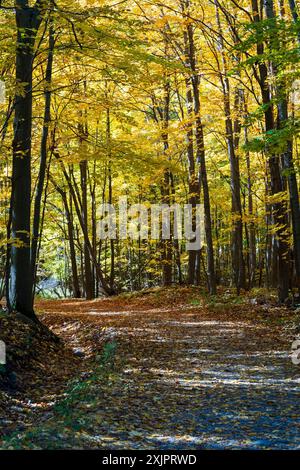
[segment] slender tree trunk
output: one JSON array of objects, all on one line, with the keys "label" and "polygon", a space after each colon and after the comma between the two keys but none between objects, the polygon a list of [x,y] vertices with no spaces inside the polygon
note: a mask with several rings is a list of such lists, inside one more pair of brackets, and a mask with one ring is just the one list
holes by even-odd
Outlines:
[{"label": "slender tree trunk", "polygon": [[[92,227],[92,247],[95,260],[97,257],[97,231],[96,196],[96,187],[97,183],[96,172],[96,160],[93,164],[93,171],[92,178],[89,174],[89,181],[91,200]],[[92,268],[93,288],[95,293],[95,297],[98,297],[97,288],[96,275],[95,268],[94,264],[92,264]]]},{"label": "slender tree trunk", "polygon": [[[297,288],[300,289],[300,212],[298,187],[295,169],[293,159],[293,143],[291,139],[286,142],[286,147],[281,157],[282,165],[284,171],[288,182],[291,215],[292,221],[293,243],[294,256],[296,279]],[[286,84],[283,77],[277,87],[278,101],[277,109],[278,107],[278,128],[281,129],[285,127],[288,122],[289,117],[288,110],[288,98],[286,90]],[[281,3],[280,13],[282,18],[285,16],[284,7]]]},{"label": "slender tree trunk", "polygon": [[[110,111],[108,107],[106,115],[106,138],[107,142],[108,160],[108,204],[112,204],[113,201],[112,184],[111,157],[111,124]],[[109,280],[111,289],[115,288],[114,287],[115,271],[115,252],[114,241],[112,238],[110,241],[110,253],[111,257],[110,270]]]},{"label": "slender tree trunk", "polygon": [[64,165],[58,152],[55,149],[54,155],[60,163],[65,179],[66,179],[75,208],[78,219],[84,238],[84,242],[88,249],[90,257],[95,267],[96,273],[98,280],[101,284],[104,291],[109,295],[115,295],[115,290],[110,288],[110,286],[97,260],[91,243],[89,237],[88,231],[83,219],[82,216],[81,206],[70,176],[66,170]]},{"label": "slender tree trunk", "polygon": [[52,21],[50,18],[49,35],[49,45],[48,56],[45,79],[46,84],[45,89],[45,99],[44,118],[40,154],[40,165],[36,190],[34,207],[33,224],[31,251],[31,270],[33,278],[33,287],[36,281],[37,259],[37,255],[40,233],[41,205],[45,179],[47,166],[47,157],[48,143],[49,127],[51,120],[51,89],[53,61],[54,45],[55,45],[54,32]]},{"label": "slender tree trunk", "polygon": [[[88,164],[87,160],[82,160],[79,165],[80,169],[81,194],[81,198],[79,198],[81,201],[82,221],[86,231],[89,235],[88,207],[88,200],[87,196],[88,184]],[[90,300],[94,298],[94,290],[90,252],[90,251],[86,243],[84,243],[83,251],[84,259],[84,270],[85,292],[86,299]],[[83,151],[85,150],[88,136],[88,122],[87,111],[83,112],[80,112],[80,118],[78,128],[80,145]],[[84,83],[84,95],[86,95],[87,85],[85,80]]]},{"label": "slender tree trunk", "polygon": [[[173,242],[174,246],[175,258],[175,262],[177,266],[178,283],[181,284],[183,283],[182,268],[181,264],[180,249],[178,238],[175,237]],[[172,203],[176,203],[175,197],[175,193],[174,176],[172,172],[170,170],[170,183],[172,198]]]},{"label": "slender tree trunk", "polygon": [[74,233],[73,218],[71,209],[68,203],[67,193],[55,182],[54,178],[50,176],[51,182],[56,190],[61,196],[64,206],[66,216],[67,224],[68,238],[69,242],[70,256],[72,275],[72,286],[73,294],[76,299],[81,297],[78,274],[76,258],[76,252],[74,240]]},{"label": "slender tree trunk", "polygon": [[30,232],[31,186],[31,143],[32,121],[32,70],[34,47],[36,35],[40,22],[38,6],[29,7],[26,1],[16,0],[17,45],[16,50],[16,81],[18,85],[24,87],[22,93],[17,93],[15,100],[15,106],[13,154],[12,185],[13,189],[11,197],[11,209],[12,219],[11,234],[14,242],[11,248],[11,264],[9,288],[9,299],[8,304],[11,310],[16,310],[31,318],[36,319],[33,309],[33,300],[32,296],[33,284],[31,265]]},{"label": "slender tree trunk", "polygon": [[[296,4],[295,0],[288,0],[290,8],[290,9],[294,22],[297,23],[299,18],[298,9],[297,5]],[[297,39],[300,46],[300,31],[298,31],[297,35]]]},{"label": "slender tree trunk", "polygon": [[[190,121],[188,124],[186,136],[187,144],[188,170],[188,177],[189,193],[188,202],[192,208],[192,229],[195,233],[196,227],[196,219],[195,214],[197,199],[199,196],[199,181],[197,180],[195,164],[194,148],[193,115],[193,103],[192,84],[190,79],[186,79],[186,95],[187,111]],[[189,250],[188,257],[188,284],[195,284],[195,274],[196,266],[197,250]],[[193,242],[195,240],[189,240]]]},{"label": "slender tree trunk", "polygon": [[[207,177],[205,153],[203,127],[201,118],[201,114],[199,86],[199,77],[197,73],[194,40],[194,34],[192,25],[188,22],[187,29],[187,35],[186,39],[188,48],[187,48],[189,60],[189,64],[192,72],[192,85],[194,101],[194,111],[196,124],[195,128],[196,140],[196,150],[197,160],[200,165],[200,180],[203,190],[203,194],[205,222],[205,229],[207,252],[207,273],[209,290],[211,294],[216,294],[216,282],[214,260],[211,215],[209,190]],[[199,249],[198,258],[198,264],[200,268],[201,253]],[[200,279],[198,279],[199,284]]]},{"label": "slender tree trunk", "polygon": [[[86,230],[88,232],[89,228],[88,227],[88,212],[87,189],[87,161],[81,161],[80,164],[81,186],[82,192],[82,199],[81,197],[82,205],[82,220]],[[85,283],[85,289],[86,299],[89,300],[93,299],[94,295],[91,264],[90,255],[88,246],[84,242],[84,269],[85,277],[84,275]]]},{"label": "slender tree trunk", "polygon": [[[172,284],[172,276],[173,272],[172,265],[172,239],[162,240],[162,261],[163,285],[168,286]],[[170,201],[170,177],[169,170],[165,170],[164,175],[164,179],[162,191],[162,198],[164,203],[169,205]],[[172,230],[170,230],[170,238],[172,235]],[[171,224],[172,226],[172,221]]]},{"label": "slender tree trunk", "polygon": [[[163,285],[167,286],[171,285],[172,281],[172,240],[162,240],[162,261],[163,281]],[[169,159],[168,155],[169,143],[168,131],[169,125],[169,116],[170,94],[170,84],[167,76],[166,77],[164,102],[164,106],[162,118],[163,134],[163,140],[164,152],[167,160]],[[170,172],[167,167],[164,172],[164,178],[162,188],[162,195],[163,203],[169,205],[170,203]],[[170,230],[170,238],[172,235],[172,230]]]},{"label": "slender tree trunk", "polygon": [[[254,217],[253,206],[253,196],[252,183],[251,170],[250,155],[248,151],[246,153],[247,181],[248,199],[248,212],[250,220],[249,225],[249,288],[251,288],[255,285],[256,267],[256,245],[255,226],[253,218]],[[248,130],[246,125],[244,131],[245,140],[245,144],[249,143],[248,142]],[[245,118],[248,114],[247,109],[245,103]]]},{"label": "slender tree trunk", "polygon": [[[278,293],[279,301],[283,302],[288,297],[289,283],[289,268],[288,255],[289,247],[286,233],[287,231],[286,209],[283,202],[277,202],[273,204],[273,213],[274,223],[277,228],[276,235],[274,239],[273,247],[276,264],[273,268],[278,276]],[[260,83],[263,104],[264,106],[265,128],[266,133],[274,131],[275,127],[273,106],[271,98],[271,92],[268,79],[268,70],[264,61],[259,61],[259,67]],[[280,168],[279,156],[274,154],[273,150],[266,148],[270,173],[271,195],[276,196],[284,190]],[[264,0],[265,16],[269,19],[274,19],[274,9],[272,0]],[[255,22],[259,22],[260,18],[257,0],[252,0],[253,17]],[[257,54],[261,56],[264,52],[264,45],[261,43],[257,43]]]},{"label": "slender tree trunk", "polygon": [[243,235],[242,212],[240,188],[240,182],[239,161],[236,154],[234,130],[231,114],[230,91],[230,85],[228,77],[227,63],[224,46],[223,35],[220,18],[218,1],[215,0],[217,24],[218,24],[219,40],[221,51],[223,70],[220,74],[220,78],[223,89],[223,100],[225,119],[226,138],[230,165],[231,191],[231,200],[233,224],[231,249],[232,255],[232,267],[234,283],[239,294],[240,289],[246,287],[245,274],[245,267],[243,253]]}]

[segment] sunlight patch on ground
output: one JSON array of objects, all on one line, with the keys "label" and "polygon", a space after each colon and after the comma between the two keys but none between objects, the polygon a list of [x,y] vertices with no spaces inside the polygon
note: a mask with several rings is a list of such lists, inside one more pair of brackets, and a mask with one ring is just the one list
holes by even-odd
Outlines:
[{"label": "sunlight patch on ground", "polygon": [[[262,378],[262,380],[253,377],[253,380],[250,379],[246,380],[240,377],[234,378],[233,374],[219,373],[215,372],[214,378],[210,380],[204,379],[200,380],[185,378],[179,378],[176,380],[176,384],[183,386],[185,388],[199,388],[214,387],[218,385],[231,386],[244,387],[269,388],[277,388],[281,390],[297,391],[300,389],[290,385],[297,385],[300,383],[300,379],[291,379],[279,380]],[[166,378],[160,381],[174,385],[174,382],[172,380]],[[202,374],[206,374],[203,371]]]},{"label": "sunlight patch on ground", "polygon": [[240,327],[249,327],[248,323],[242,322],[218,321],[216,320],[207,320],[191,322],[187,321],[175,321],[171,320],[169,321],[165,321],[164,323],[175,325],[185,326],[189,327],[190,326],[214,326],[219,327],[221,326],[236,329]]},{"label": "sunlight patch on ground", "polygon": [[267,350],[265,351],[257,351],[249,353],[248,352],[244,353],[240,353],[230,354],[225,357],[230,358],[235,358],[233,359],[246,358],[267,357],[271,357],[286,358],[290,357],[290,352],[284,351],[275,351]]},{"label": "sunlight patch on ground", "polygon": [[127,311],[115,312],[110,311],[104,312],[100,311],[89,311],[84,314],[92,315],[103,316],[109,316],[124,315],[128,315],[132,312]]},{"label": "sunlight patch on ground", "polygon": [[[197,445],[201,448],[206,449],[206,448],[213,449],[243,449],[269,448],[271,443],[268,439],[232,439],[216,435],[207,435],[204,433],[199,436],[187,435],[164,435],[154,434],[148,437],[152,440],[163,442],[170,445],[174,445],[174,448],[179,445],[181,446],[185,444],[187,445],[192,444]],[[292,446],[293,449],[298,447]]]},{"label": "sunlight patch on ground", "polygon": [[149,436],[150,439],[159,441],[163,441],[163,442],[175,444],[179,442],[184,442],[189,443],[200,444],[204,441],[199,437],[198,437],[186,434],[187,435],[180,435],[168,436],[156,434],[153,434]]},{"label": "sunlight patch on ground", "polygon": [[185,351],[189,354],[200,354],[198,353],[213,354],[217,353],[219,352],[213,349],[197,348],[193,348],[195,349],[186,349]]}]

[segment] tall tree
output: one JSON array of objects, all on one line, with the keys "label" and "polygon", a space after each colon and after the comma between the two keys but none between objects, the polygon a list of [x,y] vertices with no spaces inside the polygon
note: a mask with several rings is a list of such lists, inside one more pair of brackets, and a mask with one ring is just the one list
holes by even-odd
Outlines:
[{"label": "tall tree", "polygon": [[54,33],[53,20],[51,16],[49,19],[49,29],[48,52],[47,63],[45,77],[45,89],[44,93],[45,97],[44,114],[42,135],[40,153],[40,164],[35,194],[33,217],[31,252],[31,268],[33,279],[34,286],[36,282],[36,276],[38,257],[38,248],[41,236],[42,227],[41,224],[41,212],[42,200],[44,188],[47,169],[48,141],[49,128],[51,121],[51,84],[52,80],[53,58],[55,42]]},{"label": "tall tree", "polygon": [[214,254],[212,232],[212,227],[209,190],[206,165],[204,133],[201,115],[200,86],[199,72],[197,68],[196,56],[193,25],[189,22],[187,22],[185,42],[186,40],[186,50],[188,54],[188,64],[191,70],[191,78],[194,103],[195,129],[196,145],[196,153],[197,161],[200,166],[199,183],[203,189],[204,216],[205,218],[204,223],[207,251],[207,269],[209,289],[210,293],[214,295],[216,292],[216,282],[214,260]]},{"label": "tall tree", "polygon": [[216,14],[216,18],[218,30],[217,40],[220,48],[222,68],[219,75],[223,93],[223,102],[225,118],[225,125],[227,146],[230,165],[231,191],[232,222],[233,224],[231,249],[232,255],[232,262],[233,280],[238,292],[242,288],[246,288],[245,271],[245,267],[243,251],[243,233],[242,212],[240,180],[239,160],[235,143],[235,131],[232,117],[231,102],[231,92],[230,83],[228,75],[228,69],[223,32],[220,16],[220,6],[218,0],[215,0]]},{"label": "tall tree", "polygon": [[31,145],[32,123],[32,77],[35,40],[42,18],[42,2],[38,0],[32,8],[27,0],[16,0],[15,16],[17,29],[16,62],[16,86],[14,128],[12,181],[11,210],[12,217],[11,232],[12,240],[9,297],[8,302],[10,310],[16,310],[31,318],[35,318],[32,295],[33,285],[33,279],[31,269],[31,228],[30,224],[31,202]]},{"label": "tall tree", "polygon": [[[276,228],[276,237],[274,241],[276,248],[278,283],[278,290],[279,300],[283,301],[288,297],[289,283],[289,271],[288,254],[289,248],[286,234],[287,228],[286,210],[283,201],[276,201],[273,205],[273,215]],[[275,128],[275,121],[271,87],[268,78],[268,70],[265,62],[261,61],[259,66],[260,80],[260,84],[264,108],[265,126],[265,130],[266,134],[274,132]],[[284,190],[279,157],[273,150],[267,147],[266,150],[270,173],[271,193],[276,198]],[[264,6],[265,14],[267,19],[273,19],[275,15],[273,1],[271,0],[264,0]],[[252,0],[254,21],[259,21],[259,14],[258,5],[256,0]],[[259,55],[264,54],[264,47],[262,43],[257,43],[257,51]],[[271,63],[271,70],[273,69]]]}]

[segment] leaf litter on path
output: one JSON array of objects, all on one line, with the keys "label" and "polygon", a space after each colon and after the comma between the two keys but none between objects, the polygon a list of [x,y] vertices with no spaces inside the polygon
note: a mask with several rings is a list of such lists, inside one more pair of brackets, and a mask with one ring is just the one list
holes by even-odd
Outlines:
[{"label": "leaf litter on path", "polygon": [[[79,360],[78,375],[64,392],[63,398],[57,394],[55,404],[33,413],[31,430],[17,430],[3,441],[2,448],[126,449],[300,449],[299,383],[299,368],[293,365],[290,358],[290,344],[281,327],[260,321],[255,313],[253,321],[246,311],[243,318],[241,306],[231,312],[213,311],[202,305],[191,306],[183,300],[182,304],[160,305],[150,301],[135,299],[130,303],[117,298],[115,300],[48,302],[43,301],[38,304],[43,322],[60,335],[71,349],[79,348],[84,354]],[[114,345],[107,353],[103,360],[103,344]]]}]

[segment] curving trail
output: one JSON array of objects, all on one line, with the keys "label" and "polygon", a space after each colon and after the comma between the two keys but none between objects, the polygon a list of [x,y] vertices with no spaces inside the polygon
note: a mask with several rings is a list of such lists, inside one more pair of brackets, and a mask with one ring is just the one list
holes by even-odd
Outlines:
[{"label": "curving trail", "polygon": [[[289,343],[280,337],[280,329],[263,325],[258,322],[243,321],[231,315],[215,314],[197,306],[155,307],[143,303],[130,307],[107,302],[68,302],[58,311],[59,302],[40,304],[44,312],[43,319],[56,331],[60,333],[73,348],[80,348],[83,364],[93,352],[93,343],[98,333],[103,341],[116,343],[117,347],[113,369],[104,377],[93,377],[80,399],[71,404],[63,419],[50,410],[39,418],[39,431],[33,438],[35,448],[160,449],[295,449],[300,447],[299,384],[299,368],[293,365],[290,358]],[[89,370],[80,374],[82,383],[94,374],[90,365]]]}]

